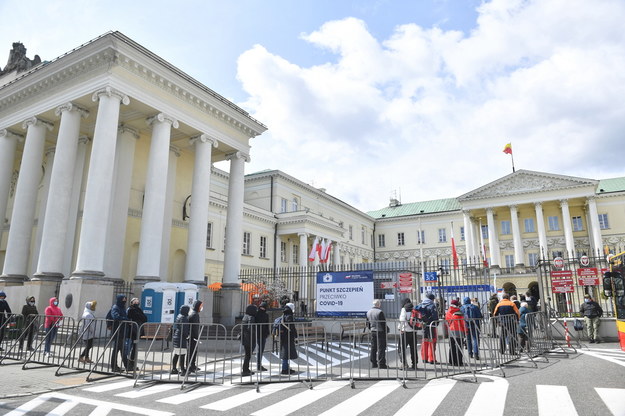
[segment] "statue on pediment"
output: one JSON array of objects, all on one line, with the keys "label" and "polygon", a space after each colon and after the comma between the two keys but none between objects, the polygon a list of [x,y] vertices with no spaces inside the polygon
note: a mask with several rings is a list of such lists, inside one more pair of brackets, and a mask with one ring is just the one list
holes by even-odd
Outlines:
[{"label": "statue on pediment", "polygon": [[10,51],[9,58],[7,64],[3,70],[0,70],[0,76],[10,73],[14,71],[21,72],[29,70],[35,66],[41,63],[41,59],[37,54],[33,60],[26,57],[26,49],[24,45],[20,42],[14,42],[12,45],[12,50]]}]

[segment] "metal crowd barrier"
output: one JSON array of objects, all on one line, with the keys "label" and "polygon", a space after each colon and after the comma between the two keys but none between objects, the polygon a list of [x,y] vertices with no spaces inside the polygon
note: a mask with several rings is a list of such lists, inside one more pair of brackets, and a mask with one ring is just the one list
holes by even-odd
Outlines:
[{"label": "metal crowd barrier", "polygon": [[[526,327],[521,330],[516,315],[499,316],[486,319],[464,319],[462,331],[451,331],[450,323],[443,320],[435,321],[415,331],[408,330],[397,320],[386,320],[387,332],[373,333],[364,319],[359,319],[286,323],[276,329],[273,324],[240,324],[230,329],[218,324],[185,324],[147,323],[141,326],[129,321],[117,322],[112,327],[107,319],[96,319],[89,322],[64,317],[56,322],[56,330],[44,330],[45,315],[32,316],[27,320],[18,315],[10,318],[20,329],[8,334],[9,320],[4,323],[5,335],[0,361],[9,360],[22,363],[25,370],[29,364],[57,366],[57,374],[66,370],[88,372],[87,381],[96,374],[105,375],[119,374],[135,378],[135,385],[140,382],[177,382],[182,388],[190,384],[252,383],[256,384],[298,380],[307,383],[317,380],[340,379],[354,381],[364,379],[396,379],[403,383],[407,381],[470,374],[486,369],[499,369],[504,373],[505,365],[525,355],[530,359],[554,349],[549,320],[543,313],[526,314]],[[372,354],[373,341],[386,359],[381,366]],[[32,351],[24,350],[23,345],[29,343],[30,338]]]}]

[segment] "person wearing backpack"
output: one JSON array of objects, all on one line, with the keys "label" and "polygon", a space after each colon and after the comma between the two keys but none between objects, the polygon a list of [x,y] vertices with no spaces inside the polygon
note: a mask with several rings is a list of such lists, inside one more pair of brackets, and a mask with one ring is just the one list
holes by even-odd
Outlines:
[{"label": "person wearing backpack", "polygon": [[467,330],[467,344],[469,351],[469,357],[478,360],[480,359],[479,354],[481,323],[483,316],[478,306],[472,303],[470,297],[465,297],[463,300],[463,304],[460,309],[466,322]]},{"label": "person wearing backpack", "polygon": [[[398,323],[398,327],[400,334],[400,359],[403,364],[405,369],[411,369],[415,370],[417,368],[418,356],[416,351],[417,339],[417,330],[420,323],[420,313],[414,309],[414,307],[410,299],[405,299],[404,304],[400,312]],[[407,348],[410,347],[411,363],[409,367],[406,357]]]},{"label": "person wearing backpack", "polygon": [[425,299],[417,306],[415,308],[421,315],[423,330],[423,341],[421,347],[421,357],[423,362],[431,364],[437,363],[436,358],[437,327],[438,323],[438,313],[436,305],[434,302],[435,296],[432,292],[428,292]]}]

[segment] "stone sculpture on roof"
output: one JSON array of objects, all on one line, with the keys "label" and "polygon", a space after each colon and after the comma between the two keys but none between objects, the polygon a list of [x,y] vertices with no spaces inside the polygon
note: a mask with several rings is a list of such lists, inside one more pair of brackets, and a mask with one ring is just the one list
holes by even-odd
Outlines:
[{"label": "stone sculpture on roof", "polygon": [[33,60],[26,57],[26,49],[24,45],[20,42],[14,42],[12,45],[12,50],[10,51],[9,58],[7,64],[3,70],[0,70],[0,76],[10,73],[14,71],[21,72],[29,70],[35,66],[41,63],[41,59],[37,54]]}]

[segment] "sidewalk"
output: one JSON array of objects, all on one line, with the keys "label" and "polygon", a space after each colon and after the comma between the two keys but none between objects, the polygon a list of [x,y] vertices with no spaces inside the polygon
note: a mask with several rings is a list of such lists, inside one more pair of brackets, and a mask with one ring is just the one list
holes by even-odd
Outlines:
[{"label": "sidewalk", "polygon": [[[22,363],[11,363],[10,361],[0,366],[3,381],[0,393],[0,399],[12,398],[16,397],[32,395],[37,395],[52,391],[67,389],[79,386],[85,386],[102,381],[88,382],[86,380],[87,372],[73,372],[64,368],[65,375],[57,376],[55,374],[57,367],[45,367],[34,364],[30,364],[30,368],[22,371]],[[119,377],[110,377],[101,379],[104,381],[110,381]]]}]

